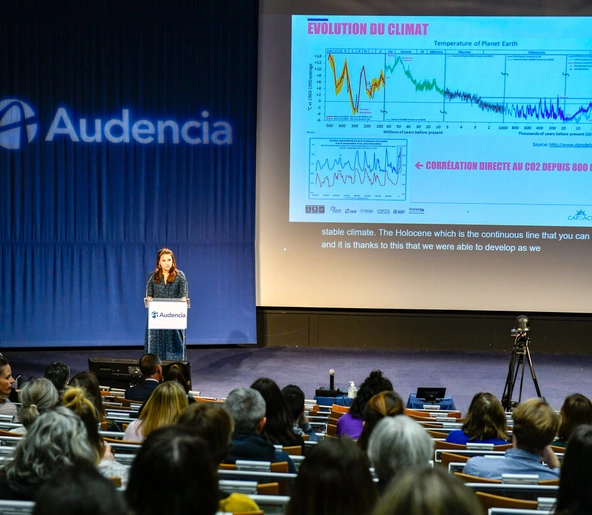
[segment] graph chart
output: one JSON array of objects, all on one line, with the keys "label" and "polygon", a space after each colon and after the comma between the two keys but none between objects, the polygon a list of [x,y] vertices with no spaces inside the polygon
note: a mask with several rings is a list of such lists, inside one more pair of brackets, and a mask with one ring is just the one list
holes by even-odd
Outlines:
[{"label": "graph chart", "polygon": [[356,119],[370,121],[476,122],[497,123],[530,122],[581,123],[592,119],[592,96],[588,85],[592,83],[592,57],[589,51],[500,51],[428,52],[424,49],[397,50],[325,48],[324,120],[350,121]]},{"label": "graph chart", "polygon": [[346,140],[323,138],[311,138],[309,153],[310,170],[309,175],[309,198],[339,199],[352,200],[406,200],[406,177],[407,163],[406,140],[402,139],[374,140],[370,139]]}]

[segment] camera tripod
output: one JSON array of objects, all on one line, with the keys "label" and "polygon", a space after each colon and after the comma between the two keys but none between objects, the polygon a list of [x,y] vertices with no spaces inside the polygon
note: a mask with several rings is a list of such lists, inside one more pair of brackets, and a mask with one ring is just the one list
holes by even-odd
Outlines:
[{"label": "camera tripod", "polygon": [[[517,333],[515,339],[514,344],[510,360],[507,379],[505,384],[501,403],[506,411],[510,411],[521,402],[525,368],[525,359],[527,360],[532,378],[536,391],[538,397],[542,397],[533,364],[529,348],[530,340],[528,333]],[[521,372],[518,401],[513,403],[512,398],[516,381],[521,368]]]}]

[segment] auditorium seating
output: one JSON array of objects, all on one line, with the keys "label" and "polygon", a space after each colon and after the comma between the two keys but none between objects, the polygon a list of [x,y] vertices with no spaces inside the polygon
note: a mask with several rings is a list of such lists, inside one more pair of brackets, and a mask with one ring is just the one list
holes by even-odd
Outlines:
[{"label": "auditorium seating", "polygon": [[0,513],[3,515],[30,515],[33,511],[34,506],[34,502],[30,501],[22,501],[4,500],[0,500]]}]

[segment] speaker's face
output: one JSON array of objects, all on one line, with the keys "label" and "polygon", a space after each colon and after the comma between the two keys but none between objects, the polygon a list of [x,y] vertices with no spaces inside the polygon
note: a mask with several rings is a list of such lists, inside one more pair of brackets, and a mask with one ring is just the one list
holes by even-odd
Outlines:
[{"label": "speaker's face", "polygon": [[160,257],[159,264],[163,272],[168,273],[170,270],[173,264],[173,260],[172,255],[168,254],[164,254]]}]

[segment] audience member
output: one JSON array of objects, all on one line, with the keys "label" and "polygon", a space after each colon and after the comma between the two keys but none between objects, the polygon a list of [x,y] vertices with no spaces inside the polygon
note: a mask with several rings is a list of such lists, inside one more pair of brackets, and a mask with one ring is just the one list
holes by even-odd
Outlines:
[{"label": "audience member", "polygon": [[21,393],[21,404],[20,417],[22,425],[9,431],[16,434],[25,434],[27,429],[43,411],[54,408],[59,403],[59,395],[54,385],[49,379],[43,378],[34,378],[24,384]]},{"label": "audience member", "polygon": [[371,372],[361,385],[356,396],[352,402],[349,412],[338,419],[337,423],[336,436],[348,436],[353,439],[357,440],[361,434],[363,429],[363,419],[364,411],[369,400],[375,395],[383,391],[389,390],[393,390],[393,386],[390,380],[384,377],[379,369]]},{"label": "audience member", "polygon": [[56,361],[49,364],[46,368],[44,373],[44,377],[52,382],[58,392],[60,399],[63,392],[64,392],[70,376],[70,367],[65,363],[60,361]]},{"label": "audience member", "polygon": [[293,487],[291,497],[286,509],[286,515],[369,515],[373,509],[378,496],[371,475],[367,458],[359,447],[349,437],[341,439],[326,439],[322,441],[310,451],[301,466]]},{"label": "audience member", "polygon": [[555,515],[589,515],[592,511],[592,490],[590,486],[592,482],[592,425],[580,425],[571,435],[568,441],[561,468],[559,489],[555,511]]},{"label": "audience member", "polygon": [[[503,474],[509,473],[518,474],[537,474],[540,480],[555,479],[559,478],[559,460],[550,447],[559,427],[559,417],[543,398],[534,398],[523,402],[513,411],[513,448],[506,450],[504,458],[492,459],[481,456],[470,458],[463,471],[468,474],[493,479],[501,479]],[[542,459],[547,465],[542,464]]]},{"label": "audience member", "polygon": [[128,474],[128,468],[116,461],[110,445],[104,441],[103,437],[99,432],[98,414],[94,405],[85,395],[85,390],[77,387],[72,387],[67,389],[62,398],[63,405],[78,415],[86,427],[88,440],[95,451],[96,455],[96,462],[99,472],[107,478],[119,478],[123,487],[127,484]]},{"label": "audience member", "polygon": [[122,429],[118,426],[115,426],[111,421],[106,420],[106,412],[102,400],[101,391],[97,376],[92,372],[86,371],[77,374],[71,378],[69,385],[73,387],[78,387],[84,389],[86,398],[90,400],[95,407],[97,411],[99,422],[103,424],[104,429],[120,431]]},{"label": "audience member", "polygon": [[[214,515],[218,508],[218,480],[216,464],[208,448],[208,444],[194,434],[193,429],[177,425],[156,429],[148,435],[132,465],[126,495],[130,509],[137,515],[180,515],[193,514]],[[157,389],[148,402],[157,394]]]},{"label": "audience member", "polygon": [[158,428],[169,425],[174,424],[181,413],[188,405],[187,396],[181,386],[176,382],[166,382],[157,386],[154,392],[147,400],[138,418],[130,423],[126,429],[124,435],[124,440],[141,442],[153,431]]},{"label": "audience member", "polygon": [[74,464],[87,464],[91,466],[95,465],[95,451],[88,442],[86,430],[80,418],[65,407],[59,406],[52,410],[48,410],[42,413],[30,426],[15,448],[11,460],[5,462],[3,470],[0,474],[0,498],[18,500],[33,500],[35,495],[41,484],[63,467]]},{"label": "audience member", "polygon": [[154,354],[145,354],[140,358],[139,365],[140,371],[142,375],[142,380],[136,385],[125,390],[125,398],[143,403],[146,401],[163,379],[163,371],[160,358]]},{"label": "audience member", "polygon": [[230,414],[234,421],[234,431],[231,439],[232,447],[224,462],[234,464],[237,460],[247,460],[277,462],[287,461],[290,472],[296,472],[294,464],[286,452],[279,451],[260,434],[266,422],[265,414],[266,410],[265,400],[257,390],[242,387],[231,391],[225,402],[225,408]]},{"label": "audience member", "polygon": [[425,466],[412,468],[397,476],[397,480],[392,482],[384,496],[379,502],[373,515],[482,515],[483,510],[475,494],[457,478],[440,467],[429,467]]},{"label": "audience member", "polygon": [[13,417],[13,422],[17,423],[20,422],[19,416],[16,405],[12,402],[11,402],[9,398],[12,392],[15,380],[12,375],[12,370],[6,358],[0,355],[0,414],[5,415],[9,415]]},{"label": "audience member", "polygon": [[560,424],[558,432],[558,437],[553,443],[554,446],[565,447],[572,432],[579,426],[583,424],[592,424],[592,402],[584,395],[576,393],[566,397],[560,412]]},{"label": "audience member", "polygon": [[364,424],[362,432],[358,440],[358,444],[363,450],[367,450],[369,438],[377,423],[385,417],[394,417],[404,413],[404,404],[400,396],[395,391],[384,391],[373,396],[368,402],[364,411]]},{"label": "audience member", "polygon": [[491,443],[495,445],[500,445],[508,443],[506,415],[501,403],[493,394],[480,392],[473,397],[463,424],[462,429],[451,431],[446,439],[447,442],[462,444],[469,442],[478,443]]},{"label": "audience member", "polygon": [[[234,428],[232,417],[223,407],[216,403],[202,402],[189,406],[180,416],[177,423],[190,428],[201,438],[208,443],[209,448],[213,455],[216,464],[219,465],[225,458],[231,446],[231,438]],[[250,497],[244,494],[219,492],[219,502],[218,511],[231,513],[255,511],[260,509]]]},{"label": "audience member", "polygon": [[275,445],[290,446],[301,446],[304,450],[304,441],[300,435],[295,434],[293,430],[294,420],[281,391],[278,386],[272,379],[266,378],[258,378],[250,387],[258,391],[264,398],[266,406],[266,422],[261,432],[261,434],[266,440]]},{"label": "audience member", "polygon": [[305,413],[305,396],[301,388],[296,385],[291,384],[284,387],[281,391],[292,417],[293,421],[294,421],[292,431],[299,436],[308,435],[309,441],[315,442],[319,441],[319,437],[314,431]]},{"label": "audience member", "polygon": [[433,457],[433,440],[419,423],[404,415],[393,417],[386,417],[379,421],[370,437],[368,447],[368,455],[378,478],[378,491],[383,493],[390,481],[404,471],[415,466],[426,466]]},{"label": "audience member", "polygon": [[105,478],[93,466],[80,464],[76,466],[69,466],[62,469],[45,482],[39,489],[32,515],[127,515],[127,510],[125,499],[122,493],[118,492],[113,482]]},{"label": "audience member", "polygon": [[190,382],[189,371],[187,367],[184,363],[180,362],[178,363],[172,363],[164,375],[163,381],[176,381],[182,386],[186,393],[188,400],[189,404],[192,404],[196,402],[195,398],[190,394]]}]

